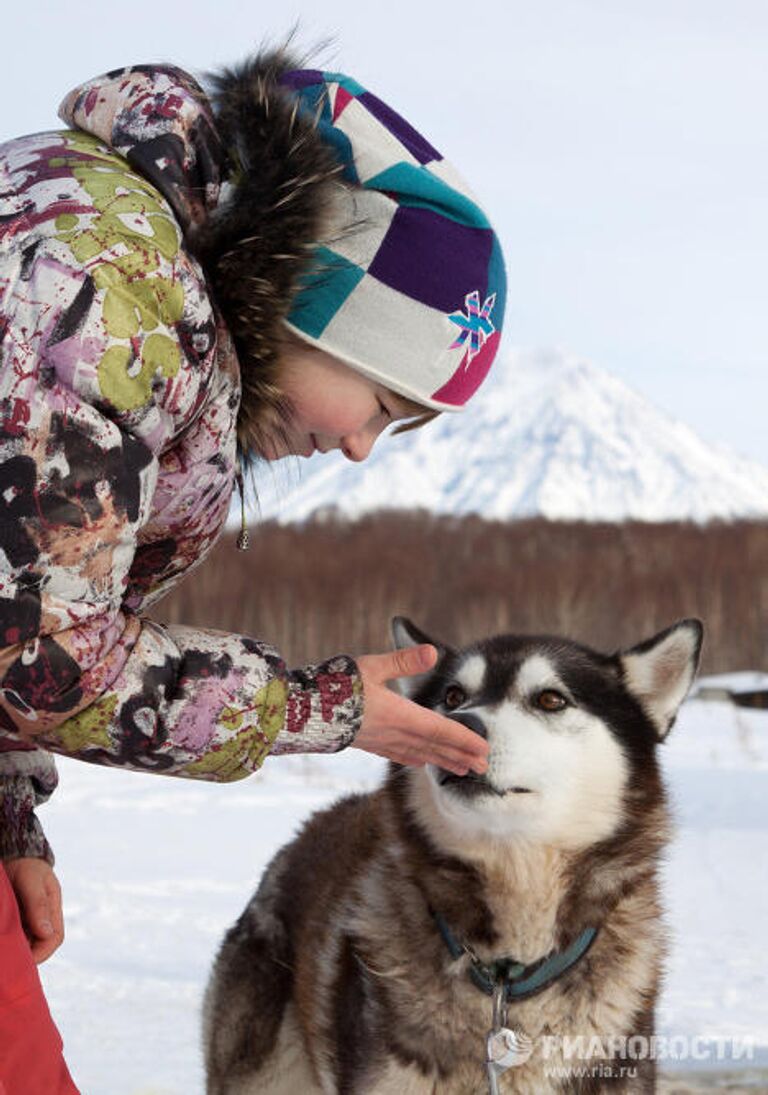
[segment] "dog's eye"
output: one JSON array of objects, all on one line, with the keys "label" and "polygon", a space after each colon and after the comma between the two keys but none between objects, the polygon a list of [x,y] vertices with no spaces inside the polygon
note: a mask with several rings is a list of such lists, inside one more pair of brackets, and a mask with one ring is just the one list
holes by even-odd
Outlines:
[{"label": "dog's eye", "polygon": [[446,690],[443,700],[444,706],[449,709],[455,709],[462,705],[466,701],[467,696],[463,689],[457,685],[451,685]]},{"label": "dog's eye", "polygon": [[539,693],[536,697],[535,702],[537,707],[546,712],[557,712],[562,710],[568,706],[568,701],[562,694],[555,690],[548,689]]}]

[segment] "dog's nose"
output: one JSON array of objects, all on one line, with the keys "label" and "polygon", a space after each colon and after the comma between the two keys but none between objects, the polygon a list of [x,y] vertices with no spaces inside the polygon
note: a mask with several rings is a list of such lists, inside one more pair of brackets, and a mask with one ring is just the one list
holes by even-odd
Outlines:
[{"label": "dog's nose", "polygon": [[476,733],[482,738],[487,740],[488,736],[486,725],[480,717],[470,712],[450,714],[447,717],[460,723]]}]

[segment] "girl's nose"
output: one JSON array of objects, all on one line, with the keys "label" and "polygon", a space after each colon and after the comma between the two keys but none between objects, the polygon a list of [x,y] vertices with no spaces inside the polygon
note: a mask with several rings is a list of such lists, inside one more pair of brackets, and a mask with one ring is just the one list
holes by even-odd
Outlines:
[{"label": "girl's nose", "polygon": [[340,445],[342,452],[347,459],[357,462],[364,461],[370,453],[382,429],[367,428],[346,435],[341,438]]}]

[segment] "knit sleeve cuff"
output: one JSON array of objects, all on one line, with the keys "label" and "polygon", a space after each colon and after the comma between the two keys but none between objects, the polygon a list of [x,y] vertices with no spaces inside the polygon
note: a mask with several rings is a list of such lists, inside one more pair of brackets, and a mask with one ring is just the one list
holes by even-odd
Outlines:
[{"label": "knit sleeve cuff", "polygon": [[285,721],[275,738],[271,750],[272,755],[291,753],[328,753],[340,751],[350,745],[360,728],[363,712],[363,685],[356,662],[346,655],[339,655],[319,665],[293,670],[290,674]]},{"label": "knit sleeve cuff", "polygon": [[36,807],[47,800],[57,784],[57,775],[54,761],[50,754],[40,749],[27,751],[0,752],[0,859],[5,860],[27,856],[41,858],[53,865],[54,855],[35,813]]}]

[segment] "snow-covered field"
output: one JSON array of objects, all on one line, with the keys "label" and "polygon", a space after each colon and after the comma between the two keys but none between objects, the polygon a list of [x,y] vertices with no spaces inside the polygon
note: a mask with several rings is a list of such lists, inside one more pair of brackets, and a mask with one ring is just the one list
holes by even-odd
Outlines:
[{"label": "snow-covered field", "polygon": [[[48,996],[64,1038],[71,1070],[85,1095],[198,1095],[203,1089],[198,1032],[200,1003],[209,965],[222,933],[241,911],[268,859],[311,811],[328,803],[345,790],[367,788],[377,781],[384,763],[353,749],[332,757],[275,757],[254,779],[234,785],[211,786],[100,769],[70,761],[60,762],[61,788],[42,816],[58,856],[58,871],[64,887],[68,935],[62,950],[41,969]],[[663,751],[679,827],[666,870],[666,890],[674,943],[660,1016],[659,1034],[714,1040],[702,1044],[708,1059],[662,1062],[666,1068],[721,1067],[714,1039],[752,1039],[757,1063],[768,1064],[768,964],[764,933],[768,917],[768,712],[747,712],[723,703],[689,701]]]}]

